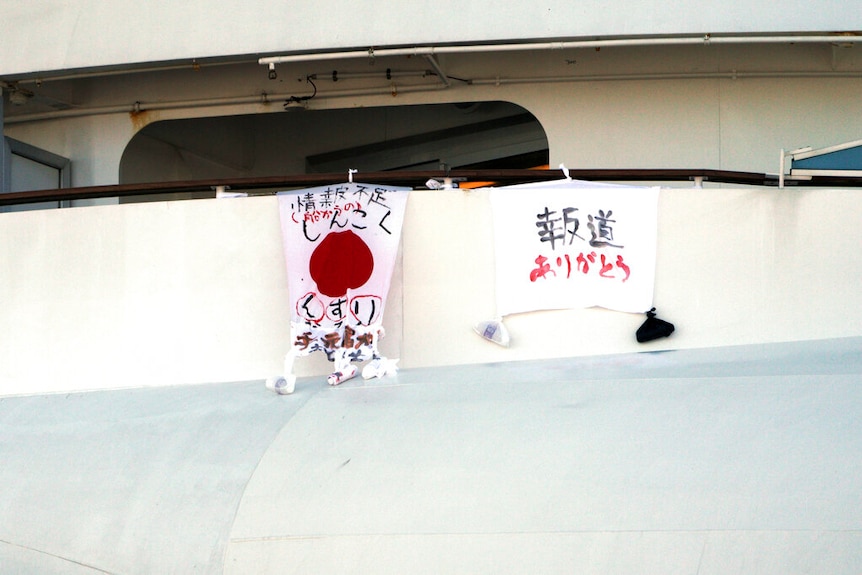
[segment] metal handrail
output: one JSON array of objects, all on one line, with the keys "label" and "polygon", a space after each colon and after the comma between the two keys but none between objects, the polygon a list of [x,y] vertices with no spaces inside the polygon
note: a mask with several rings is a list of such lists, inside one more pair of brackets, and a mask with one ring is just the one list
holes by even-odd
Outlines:
[{"label": "metal handrail", "polygon": [[[68,201],[114,197],[155,196],[162,194],[203,192],[215,194],[215,190],[219,188],[270,195],[274,190],[310,187],[346,182],[346,173],[326,173],[322,174],[301,174],[260,177],[196,180],[109,185],[39,190],[0,194],[0,206],[55,201]],[[569,169],[568,174],[570,178],[588,181],[642,182],[697,181],[762,186],[778,186],[778,176],[761,173],[703,169]],[[446,171],[441,170],[360,172],[356,177],[357,181],[414,187],[425,187],[427,180],[449,178],[457,182],[490,182],[499,185],[557,180],[564,176],[559,169],[540,170],[526,169],[463,169]],[[789,181],[785,185],[808,186],[862,187],[862,177],[814,177],[809,180]]]}]

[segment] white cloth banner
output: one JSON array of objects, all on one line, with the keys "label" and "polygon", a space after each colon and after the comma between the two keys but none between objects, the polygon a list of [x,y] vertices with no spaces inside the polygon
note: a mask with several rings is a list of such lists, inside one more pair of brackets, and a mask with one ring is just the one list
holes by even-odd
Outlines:
[{"label": "white cloth banner", "polygon": [[292,345],[297,355],[307,355],[314,351],[324,351],[330,360],[342,364],[352,361],[363,361],[377,357],[377,341],[397,253],[409,189],[351,182],[342,184],[278,193],[278,198],[292,309]]},{"label": "white cloth banner", "polygon": [[603,185],[570,180],[556,182],[489,189],[495,233],[497,311],[500,316],[538,310],[578,308],[597,306],[620,311],[642,313],[652,308],[656,254],[658,188]]}]

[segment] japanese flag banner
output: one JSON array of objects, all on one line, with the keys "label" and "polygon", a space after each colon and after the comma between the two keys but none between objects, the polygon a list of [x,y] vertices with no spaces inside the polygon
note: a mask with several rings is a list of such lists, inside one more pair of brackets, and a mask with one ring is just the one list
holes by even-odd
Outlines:
[{"label": "japanese flag banner", "polygon": [[563,180],[555,182],[489,189],[495,233],[497,311],[500,316],[538,310],[579,308],[597,306],[619,311],[643,313],[652,307],[656,254],[658,188],[605,185],[573,180]]},{"label": "japanese flag banner", "polygon": [[292,312],[292,344],[295,355],[305,355],[321,350],[340,367],[352,361],[363,361],[377,357],[377,341],[380,335],[382,318],[398,248],[409,188],[400,188],[350,182],[342,184],[277,193]]}]

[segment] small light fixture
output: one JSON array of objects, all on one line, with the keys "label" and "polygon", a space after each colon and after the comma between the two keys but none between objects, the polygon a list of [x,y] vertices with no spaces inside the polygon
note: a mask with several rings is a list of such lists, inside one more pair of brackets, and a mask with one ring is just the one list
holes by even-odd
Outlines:
[{"label": "small light fixture", "polygon": [[268,74],[268,79],[273,80],[277,79],[277,73],[275,69],[275,63],[269,63],[268,68],[269,69]]}]

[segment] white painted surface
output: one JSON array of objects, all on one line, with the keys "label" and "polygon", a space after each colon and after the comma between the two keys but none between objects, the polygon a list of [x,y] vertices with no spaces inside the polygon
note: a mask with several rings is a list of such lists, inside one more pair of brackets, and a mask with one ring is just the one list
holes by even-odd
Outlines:
[{"label": "white painted surface", "polygon": [[860,512],[862,459],[861,337],[847,339],[408,370],[386,379],[328,387],[321,376],[301,379],[292,397],[265,392],[262,381],[0,399],[0,483],[0,562],[7,573],[75,573],[552,573],[858,573],[862,567]]},{"label": "white painted surface", "polygon": [[[405,368],[618,353],[647,349],[696,347],[862,336],[862,291],[857,289],[862,256],[844,247],[862,243],[858,194],[855,190],[664,189],[660,192],[655,306],[678,329],[670,338],[641,346],[633,337],[644,316],[595,308],[522,314],[506,318],[513,344],[505,349],[480,339],[471,329],[474,324],[494,317],[494,254],[490,210],[484,191],[412,191],[402,234],[402,253],[384,323],[383,352]],[[0,215],[0,334],[0,395],[257,379],[279,373],[288,344],[289,301],[275,197],[119,205]],[[328,373],[329,363],[314,357],[297,361],[298,375]]]},{"label": "white painted surface", "polygon": [[226,541],[241,494],[258,461],[286,421],[303,404],[301,399],[288,404],[264,390],[262,383],[176,387],[0,399],[1,459],[0,476],[6,486],[0,496],[0,570],[11,574],[70,575],[105,573],[173,574],[219,573]]},{"label": "white painted surface", "polygon": [[117,205],[4,215],[2,271],[4,293],[2,363],[3,389],[26,393],[86,389],[88,381],[100,388],[245,379],[268,363],[275,367],[285,350],[289,316],[286,304],[286,278],[279,238],[280,229],[273,197],[271,209],[253,209],[262,202],[250,200],[241,205],[218,200],[196,202]]},{"label": "white painted surface", "polygon": [[145,10],[139,2],[120,0],[106,4],[97,0],[55,1],[41,0],[22,3],[5,3],[0,11],[5,30],[0,45],[0,74],[8,74],[146,62],[340,48],[519,39],[636,35],[817,31],[853,30],[862,27],[859,13],[840,0],[821,0],[814,5],[796,2],[778,8],[766,0],[758,0],[739,5],[713,0],[701,0],[666,5],[642,0],[625,0],[611,3],[588,0],[575,3],[559,0],[550,0],[540,5],[520,2],[495,3],[486,0],[467,4],[450,0],[376,5],[338,0],[314,3],[278,3],[255,0],[221,2],[217,10],[206,1],[176,3],[163,0],[148,3]]}]

